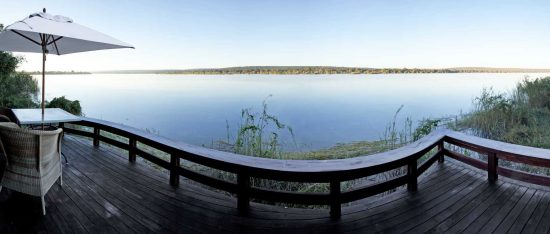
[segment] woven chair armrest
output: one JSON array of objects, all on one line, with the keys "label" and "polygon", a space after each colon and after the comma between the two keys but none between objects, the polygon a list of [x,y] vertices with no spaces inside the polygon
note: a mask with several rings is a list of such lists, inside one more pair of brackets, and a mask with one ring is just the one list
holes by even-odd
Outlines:
[{"label": "woven chair armrest", "polygon": [[2,181],[3,175],[8,164],[7,156],[5,152],[4,148],[2,144],[1,139],[0,140],[0,184]]},{"label": "woven chair armrest", "polygon": [[0,122],[12,122],[10,118],[8,116],[0,114]]},{"label": "woven chair armrest", "polygon": [[45,132],[53,132],[56,134],[42,134],[36,136],[41,138],[40,149],[40,155],[38,158],[38,170],[40,171],[44,170],[49,163],[54,163],[56,164],[61,162],[61,152],[60,152],[62,132],[60,129],[53,131],[42,131]]}]

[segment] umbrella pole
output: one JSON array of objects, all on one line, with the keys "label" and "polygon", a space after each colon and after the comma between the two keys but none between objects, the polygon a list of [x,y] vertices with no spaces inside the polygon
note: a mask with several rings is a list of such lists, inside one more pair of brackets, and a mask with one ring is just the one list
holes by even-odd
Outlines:
[{"label": "umbrella pole", "polygon": [[42,112],[42,118],[44,118],[45,106],[45,67],[46,55],[45,51],[43,51],[43,55],[42,72],[42,100],[41,104]]},{"label": "umbrella pole", "polygon": [[45,67],[47,48],[46,49],[47,43],[47,35],[43,34],[40,34],[42,49],[43,54],[42,69],[42,100],[41,104],[42,114],[42,121],[44,120],[45,106]]},{"label": "umbrella pole", "polygon": [[44,129],[45,107],[45,67],[47,48],[46,49],[47,43],[47,37],[45,34],[41,34],[40,37],[41,37],[42,49],[43,54],[42,69],[42,101],[41,106],[42,112],[42,116],[41,127],[43,131]]}]

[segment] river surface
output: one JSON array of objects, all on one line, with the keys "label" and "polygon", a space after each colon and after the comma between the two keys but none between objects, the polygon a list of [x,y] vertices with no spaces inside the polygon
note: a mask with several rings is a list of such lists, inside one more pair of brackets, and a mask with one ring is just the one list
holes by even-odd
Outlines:
[{"label": "river surface", "polygon": [[288,133],[281,133],[281,138],[287,150],[309,150],[329,147],[341,143],[364,140],[379,140],[384,134],[384,130],[398,109],[404,105],[396,121],[401,124],[407,116],[412,118],[414,123],[422,119],[456,115],[470,111],[474,98],[479,95],[482,89],[491,87],[498,92],[510,91],[528,75],[530,79],[550,75],[517,73],[495,74],[392,74],[370,75],[178,75],[124,74],[60,75],[47,75],[46,80],[46,99],[64,95],[68,98],[80,100],[85,116],[103,119],[151,131],[175,140],[200,145],[209,145],[221,139],[227,139],[228,133],[233,138],[241,120],[241,109],[250,108],[256,112],[261,111],[262,101],[267,99],[268,112],[293,128],[297,149]]}]

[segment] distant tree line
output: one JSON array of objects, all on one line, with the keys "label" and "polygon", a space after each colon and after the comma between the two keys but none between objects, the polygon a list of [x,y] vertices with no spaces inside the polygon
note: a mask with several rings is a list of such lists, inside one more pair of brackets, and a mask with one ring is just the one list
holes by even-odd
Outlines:
[{"label": "distant tree line", "polygon": [[[288,66],[274,67],[271,66],[267,67],[236,67],[212,69],[194,69],[178,71],[174,71],[174,74],[375,74],[398,73],[453,73],[458,71],[447,69],[419,69],[397,68],[369,68],[347,67],[336,67],[314,66]],[[165,73],[170,73],[169,71]]]},{"label": "distant tree line", "polygon": [[413,68],[371,68],[349,67],[310,66],[257,66],[259,67],[252,66],[250,67],[236,67],[212,69],[201,69],[179,70],[159,72],[159,73],[170,74],[252,74],[397,74],[420,73],[498,73],[521,72],[550,72],[550,69],[525,69],[503,68],[478,68],[474,67],[458,68],[429,69]]},{"label": "distant tree line", "polygon": [[[89,72],[77,71],[46,71],[46,74],[51,75],[68,75],[85,74],[93,74]],[[40,71],[34,71],[30,72],[27,72],[31,75],[40,75],[43,73]]]},{"label": "distant tree line", "polygon": [[94,72],[97,73],[122,74],[185,74],[208,75],[221,75],[244,74],[281,74],[285,75],[302,74],[378,74],[423,73],[501,73],[524,72],[550,72],[550,69],[533,69],[511,68],[498,68],[476,67],[462,67],[452,68],[432,69],[410,68],[372,68],[350,67],[316,66],[247,66],[245,67],[211,68],[199,69],[175,70],[128,70],[110,71]]}]

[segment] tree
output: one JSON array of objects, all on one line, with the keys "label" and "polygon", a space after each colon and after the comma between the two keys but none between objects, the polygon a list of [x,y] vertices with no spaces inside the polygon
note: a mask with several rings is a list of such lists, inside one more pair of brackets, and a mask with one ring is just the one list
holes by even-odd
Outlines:
[{"label": "tree", "polygon": [[[13,56],[12,53],[0,51],[0,106],[11,108],[29,108],[38,106],[37,101],[38,86],[37,81],[33,80],[29,74],[22,72],[17,72],[16,69],[20,63],[24,61],[24,58],[19,56]],[[4,26],[0,23],[0,31]]]}]

